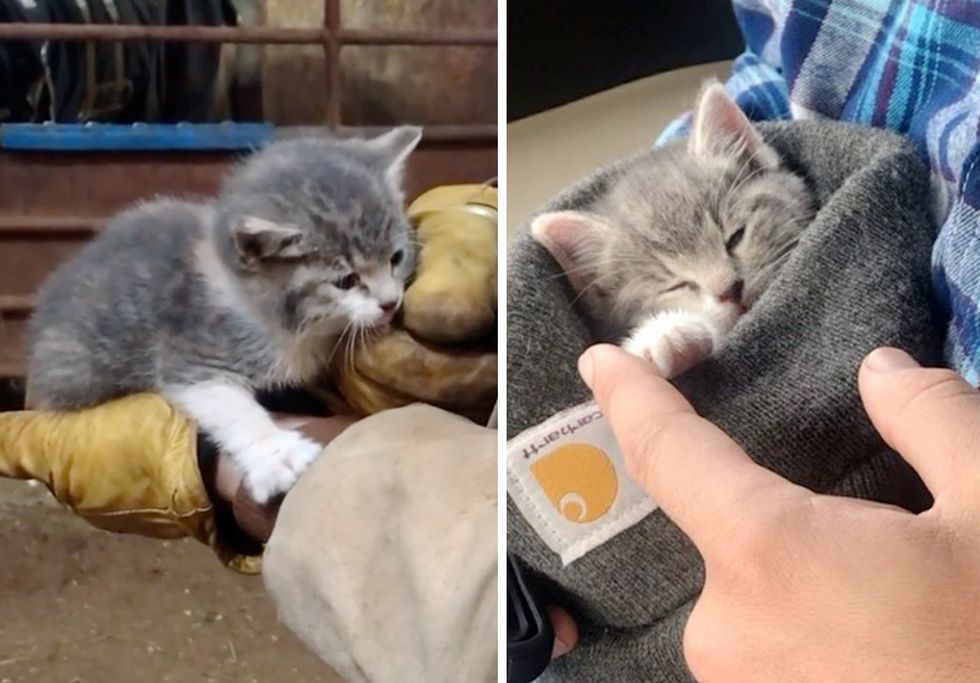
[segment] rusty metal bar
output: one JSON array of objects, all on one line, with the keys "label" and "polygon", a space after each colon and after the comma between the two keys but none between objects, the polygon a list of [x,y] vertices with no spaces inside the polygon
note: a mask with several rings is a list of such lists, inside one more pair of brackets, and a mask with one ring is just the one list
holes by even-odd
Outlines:
[{"label": "rusty metal bar", "polygon": [[4,295],[0,294],[0,313],[13,314],[29,314],[34,308],[35,297],[32,295]]},{"label": "rusty metal bar", "polygon": [[341,31],[340,0],[324,0],[324,22],[323,43],[325,58],[327,98],[326,103],[326,122],[328,126],[335,129],[339,128],[342,122],[341,104],[342,104],[340,51],[342,44],[338,37]]},{"label": "rusty metal bar", "polygon": [[[453,142],[476,143],[484,142],[495,143],[498,132],[497,124],[468,124],[444,125],[423,125],[422,145],[432,142]],[[299,126],[284,126],[276,129],[276,135],[278,139],[323,135],[329,127],[321,126]],[[390,130],[392,126],[368,125],[342,125],[333,130],[342,137],[357,135],[372,137]]]},{"label": "rusty metal bar", "polygon": [[[0,28],[0,40],[51,40],[74,41],[104,40],[111,41],[156,41],[270,44],[321,44],[325,42],[324,34],[328,29],[305,29],[274,27],[157,26],[97,24],[1,23]],[[339,29],[331,33],[340,45],[402,46],[411,45],[452,45],[482,47],[497,47],[497,36],[494,30],[401,30],[379,29]]]},{"label": "rusty metal bar", "polygon": [[81,236],[86,237],[91,236],[97,232],[104,219],[97,217],[86,218],[71,216],[18,216],[2,215],[0,219],[0,240],[14,238],[42,239]]},{"label": "rusty metal bar", "polygon": [[436,30],[416,29],[408,30],[386,29],[342,29],[338,31],[339,40],[346,45],[399,46],[419,45],[417,46],[434,45],[488,47],[497,47],[497,34],[495,30],[475,29],[454,29]]},{"label": "rusty metal bar", "polygon": [[[496,142],[498,133],[498,126],[494,124],[470,124],[448,125],[428,125],[423,127],[422,145],[428,142]],[[342,134],[358,134],[371,136],[391,130],[389,126],[342,126],[337,130]]]},{"label": "rusty metal bar", "polygon": [[8,363],[0,362],[0,378],[10,380],[15,380],[24,377],[24,363]]}]

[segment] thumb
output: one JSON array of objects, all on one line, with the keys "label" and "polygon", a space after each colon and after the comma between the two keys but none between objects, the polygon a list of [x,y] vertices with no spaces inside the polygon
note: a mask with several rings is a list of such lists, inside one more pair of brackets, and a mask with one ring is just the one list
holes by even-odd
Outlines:
[{"label": "thumb", "polygon": [[859,388],[865,408],[872,422],[888,445],[898,452],[916,470],[935,498],[948,497],[959,492],[967,492],[971,499],[980,487],[980,394],[952,370],[940,368],[923,368],[906,352],[893,348],[879,348],[865,358],[859,373]]},{"label": "thumb", "polygon": [[586,351],[579,361],[580,374],[593,391],[598,405],[608,419],[632,476],[670,518],[689,535],[703,555],[721,552],[732,545],[732,538],[753,526],[753,522],[766,516],[786,498],[775,493],[802,491],[774,473],[758,465],[721,429],[699,416],[681,393],[655,371],[653,364],[613,346],[597,345]]}]

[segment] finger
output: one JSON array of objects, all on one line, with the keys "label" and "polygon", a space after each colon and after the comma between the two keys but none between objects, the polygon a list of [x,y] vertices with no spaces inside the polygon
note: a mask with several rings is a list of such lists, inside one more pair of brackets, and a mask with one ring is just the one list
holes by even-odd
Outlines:
[{"label": "finger", "polygon": [[874,351],[865,358],[859,373],[859,388],[865,408],[872,422],[888,445],[899,453],[918,473],[935,497],[969,485],[973,491],[980,480],[980,394],[952,370],[939,368],[923,368],[904,351],[886,347]]},{"label": "finger", "polygon": [[697,415],[685,398],[668,382],[657,375],[651,364],[613,346],[601,345],[589,348],[580,360],[580,372],[592,390],[603,413],[608,417],[632,475],[669,517],[688,534],[703,554],[713,551],[716,543],[729,542],[731,534],[749,527],[753,514],[763,514],[774,499],[766,500],[766,493],[802,491],[777,475],[755,464],[738,445],[719,428]]},{"label": "finger", "polygon": [[555,638],[551,658],[553,660],[566,654],[575,647],[579,638],[577,626],[574,620],[565,610],[558,607],[550,606],[546,608]]}]

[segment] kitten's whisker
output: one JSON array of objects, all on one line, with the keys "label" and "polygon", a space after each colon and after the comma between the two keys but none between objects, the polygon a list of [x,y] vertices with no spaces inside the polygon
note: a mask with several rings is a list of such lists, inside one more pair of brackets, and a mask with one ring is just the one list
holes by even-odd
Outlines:
[{"label": "kitten's whisker", "polygon": [[356,368],[356,364],[355,360],[358,349],[363,345],[363,337],[366,329],[362,326],[358,327],[351,345],[350,364],[352,373]]},{"label": "kitten's whisker", "polygon": [[[645,258],[631,257],[623,257],[619,258],[610,259],[605,263],[608,265],[649,265],[657,262],[654,257]],[[537,282],[548,282],[566,277],[570,274],[586,271],[592,271],[596,269],[593,264],[587,264],[561,272],[554,275],[538,278]],[[602,277],[608,277],[612,274],[608,274]]]},{"label": "kitten's whisker", "polygon": [[[597,275],[590,281],[593,285],[602,280],[607,280],[613,278],[617,274],[611,273],[601,275]],[[561,273],[560,275],[544,277],[538,279],[536,282],[543,283],[567,277],[567,273]]]},{"label": "kitten's whisker", "polygon": [[345,336],[353,324],[354,323],[349,321],[337,339],[325,364],[329,369],[331,362],[337,351],[342,345]]},{"label": "kitten's whisker", "polygon": [[356,351],[357,342],[362,328],[359,324],[354,329],[348,341],[345,361],[351,373],[353,374],[356,368],[354,360],[354,355]]},{"label": "kitten's whisker", "polygon": [[728,190],[723,197],[720,203],[722,206],[726,205],[732,193],[732,189],[738,184],[742,176],[742,174],[749,166],[752,160],[751,155],[744,160],[737,173]]},{"label": "kitten's whisker", "polygon": [[796,243],[788,245],[772,258],[762,267],[757,270],[754,279],[766,281],[770,281],[774,279],[782,269],[786,262],[792,255],[795,249]]},{"label": "kitten's whisker", "polygon": [[795,249],[798,243],[798,239],[794,239],[786,243],[780,245],[776,245],[768,250],[766,254],[770,262],[776,260],[786,257]]},{"label": "kitten's whisker", "polygon": [[353,358],[355,351],[356,340],[359,332],[359,327],[355,326],[350,336],[346,345],[345,357],[344,360],[349,372],[353,373],[355,368]]},{"label": "kitten's whisker", "polygon": [[760,167],[732,186],[726,194],[722,204],[727,204],[747,182],[756,176],[768,170],[764,167]]},{"label": "kitten's whisker", "polygon": [[586,292],[586,291],[595,286],[604,278],[600,277],[595,277],[592,281],[585,285],[571,301],[571,305],[575,305],[578,301]]},{"label": "kitten's whisker", "polygon": [[344,353],[340,360],[341,367],[346,371],[352,371],[354,368],[354,364],[351,358],[353,355],[353,342],[354,338],[357,334],[357,327],[353,327],[350,335],[344,341]]}]

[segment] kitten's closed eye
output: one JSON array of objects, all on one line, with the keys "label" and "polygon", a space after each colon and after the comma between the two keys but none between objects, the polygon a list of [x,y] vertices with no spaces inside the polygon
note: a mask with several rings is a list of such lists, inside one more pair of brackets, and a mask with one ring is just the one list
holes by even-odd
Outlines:
[{"label": "kitten's closed eye", "polygon": [[725,246],[729,254],[733,252],[735,248],[739,245],[744,237],[746,230],[744,226],[734,232],[728,239]]},{"label": "kitten's closed eye", "polygon": [[679,291],[683,289],[690,289],[696,291],[698,290],[698,285],[692,282],[686,281],[682,281],[671,286],[665,289],[660,292],[661,294],[665,294],[676,291]]}]

